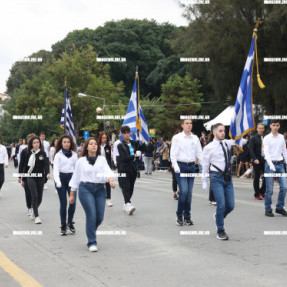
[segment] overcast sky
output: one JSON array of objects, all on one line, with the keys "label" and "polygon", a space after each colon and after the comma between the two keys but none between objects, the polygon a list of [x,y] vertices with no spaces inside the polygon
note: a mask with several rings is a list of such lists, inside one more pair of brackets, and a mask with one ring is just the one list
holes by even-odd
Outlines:
[{"label": "overcast sky", "polygon": [[51,51],[51,45],[64,38],[69,32],[87,27],[93,29],[103,25],[107,21],[127,18],[142,19],[155,19],[158,23],[169,22],[178,26],[187,26],[187,21],[182,15],[183,9],[179,7],[177,0],[70,0],[0,0],[1,21],[0,32],[0,92],[6,92],[6,82],[8,78],[11,67],[14,62],[42,49]]}]

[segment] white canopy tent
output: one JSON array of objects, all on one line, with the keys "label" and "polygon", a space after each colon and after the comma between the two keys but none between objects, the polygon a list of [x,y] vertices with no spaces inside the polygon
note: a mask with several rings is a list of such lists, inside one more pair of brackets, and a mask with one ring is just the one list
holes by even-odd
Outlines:
[{"label": "white canopy tent", "polygon": [[[234,110],[234,106],[229,106],[224,110],[216,117],[212,120],[209,121],[205,123],[204,124],[205,129],[209,131],[210,129],[211,131],[211,126],[217,123],[221,123],[225,126],[230,126],[232,115],[233,117]],[[262,105],[254,105],[253,103],[253,110],[255,114],[258,113],[263,113],[264,111]]]}]

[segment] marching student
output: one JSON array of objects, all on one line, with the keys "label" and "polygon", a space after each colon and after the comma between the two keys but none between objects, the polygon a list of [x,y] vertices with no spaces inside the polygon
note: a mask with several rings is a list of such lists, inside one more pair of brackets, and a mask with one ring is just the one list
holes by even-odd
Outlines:
[{"label": "marching student", "polygon": [[19,151],[17,157],[18,163],[18,167],[20,164],[21,158],[21,154],[23,150],[27,148],[26,140],[24,139],[22,139],[22,143],[19,147]]},{"label": "marching student", "polygon": [[6,147],[1,144],[2,140],[1,136],[0,138],[0,191],[1,191],[2,186],[5,180],[5,176],[4,167],[7,168],[8,168],[8,155]]},{"label": "marching student", "polygon": [[214,216],[217,228],[217,238],[221,240],[228,240],[228,236],[225,232],[224,225],[224,220],[229,213],[234,209],[234,192],[231,173],[231,166],[230,162],[231,158],[231,147],[236,144],[234,140],[225,140],[225,128],[223,124],[219,123],[213,125],[213,131],[214,137],[213,141],[205,146],[203,150],[203,178],[202,176],[203,189],[208,190],[208,182],[206,175],[209,171],[210,179],[210,184],[213,191],[216,202],[217,203],[216,212]]},{"label": "marching student", "polygon": [[263,149],[263,136],[265,128],[264,124],[261,123],[257,124],[257,134],[253,136],[250,140],[249,149],[249,153],[253,161],[254,178],[253,182],[254,194],[254,199],[256,200],[260,200],[264,199],[265,192],[266,188],[265,179],[264,176],[262,180],[262,185],[260,189],[259,185],[261,173],[261,171],[264,175],[264,162],[265,164]]},{"label": "marching student", "polygon": [[270,126],[272,132],[265,136],[263,140],[264,153],[266,162],[265,163],[265,172],[264,174],[266,182],[265,203],[265,215],[269,217],[274,217],[271,206],[272,202],[272,198],[274,181],[274,177],[273,173],[278,173],[279,176],[276,175],[280,188],[275,212],[284,216],[287,216],[287,213],[284,209],[285,199],[287,186],[286,181],[286,176],[284,166],[284,159],[287,164],[287,154],[285,141],[283,135],[277,132],[280,128],[280,120],[272,120]]},{"label": "marching student", "polygon": [[126,175],[118,178],[119,185],[122,190],[123,195],[125,204],[124,203],[123,209],[128,215],[132,215],[136,209],[131,203],[131,199],[133,194],[134,189],[134,185],[137,177],[137,169],[136,162],[137,158],[141,155],[141,152],[145,152],[146,146],[144,142],[140,143],[139,141],[134,141],[130,139],[130,130],[129,126],[124,126],[120,129],[123,137],[123,141],[118,145],[118,154],[117,159],[118,169],[118,173]]},{"label": "marching student", "polygon": [[122,143],[121,142],[120,139],[118,139],[114,142],[113,147],[113,163],[116,170],[117,166],[117,162],[118,150],[118,144]]},{"label": "marching student", "polygon": [[[44,152],[45,152],[47,157],[49,158],[49,149],[50,145],[48,141],[45,140],[45,134],[44,132],[40,132],[39,136],[41,141],[41,143],[43,147]],[[47,184],[46,186],[47,179],[45,179],[44,189],[47,189]]]},{"label": "marching student", "polygon": [[183,120],[181,126],[184,130],[174,136],[173,135],[170,156],[171,160],[179,187],[178,205],[176,214],[177,216],[177,224],[181,226],[184,224],[187,225],[193,225],[193,222],[191,220],[191,212],[192,192],[194,181],[194,177],[184,176],[185,174],[195,173],[195,161],[197,157],[201,165],[202,163],[202,148],[198,137],[191,132],[192,128],[192,120]]},{"label": "marching student", "polygon": [[55,153],[58,142],[58,138],[54,138],[51,142],[50,144],[49,151],[49,160],[52,167],[53,168]]},{"label": "marching student", "polygon": [[78,189],[78,196],[86,215],[86,234],[88,241],[87,245],[90,252],[97,252],[96,230],[103,221],[107,194],[104,186],[107,181],[113,189],[115,185],[113,178],[115,176],[108,164],[104,156],[100,156],[100,149],[95,138],[91,137],[85,143],[82,152],[82,157],[77,161],[75,169],[69,185],[71,188],[69,203],[72,204],[75,202],[75,194]]},{"label": "marching student", "polygon": [[[109,137],[106,132],[101,132],[98,138],[98,144],[100,147],[100,154],[105,157],[110,168],[112,167],[111,158],[111,150],[110,141]],[[108,207],[112,207],[113,205],[111,201],[111,188],[109,183],[107,181],[106,186],[107,198],[106,203]]]},{"label": "marching student", "polygon": [[[29,189],[28,184],[21,180],[21,177],[19,177],[18,182],[21,183],[22,181],[22,186],[24,187],[25,193],[26,205],[28,210],[27,215],[27,216],[31,217],[33,213],[32,204],[32,198],[31,193]],[[19,173],[20,174],[26,172],[24,171],[25,163],[25,159],[28,152],[28,147],[27,147],[21,152],[20,157],[20,162],[18,171]],[[33,134],[29,134],[27,137],[27,142],[28,144],[31,138],[36,136],[34,133]]]},{"label": "marching student", "polygon": [[33,214],[30,218],[35,220],[35,224],[41,224],[42,222],[40,219],[38,209],[42,201],[43,194],[43,190],[45,179],[50,179],[49,160],[42,148],[42,145],[39,137],[35,136],[30,139],[28,145],[28,151],[25,157],[25,161],[23,169],[24,173],[28,173],[28,177],[23,177],[24,184],[21,185],[27,184],[32,196],[32,200]]},{"label": "marching student", "polygon": [[72,204],[69,205],[68,212],[68,221],[67,218],[67,192],[70,197],[70,189],[69,183],[72,177],[78,157],[76,150],[76,146],[71,136],[66,134],[61,136],[57,144],[55,152],[54,161],[53,174],[56,187],[60,202],[60,208],[61,230],[61,235],[66,235],[68,227],[70,233],[75,233],[76,231],[73,220],[76,206],[76,201]]}]

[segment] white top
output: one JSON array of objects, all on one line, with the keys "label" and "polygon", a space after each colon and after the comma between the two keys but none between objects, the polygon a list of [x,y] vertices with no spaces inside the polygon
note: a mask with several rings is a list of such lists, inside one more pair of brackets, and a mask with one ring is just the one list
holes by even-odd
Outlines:
[{"label": "white top", "polygon": [[104,145],[101,144],[100,146],[101,148],[101,155],[105,157],[106,157],[105,151],[104,147],[105,149],[106,144]]},{"label": "white top", "polygon": [[113,161],[115,165],[117,163],[116,158],[119,154],[118,151],[118,147],[117,147],[119,143],[121,143],[120,139],[118,139],[113,145]]},{"label": "white top", "polygon": [[86,157],[82,157],[77,161],[73,175],[70,181],[69,186],[72,188],[70,189],[75,191],[78,190],[80,182],[99,183],[104,183],[108,182],[108,178],[115,177],[115,175],[111,169],[110,168],[104,156],[99,155],[94,165],[89,164],[89,163]]},{"label": "white top", "polygon": [[8,165],[8,153],[6,147],[0,144],[0,164]]},{"label": "white top", "polygon": [[52,165],[54,162],[54,158],[55,150],[56,150],[54,146],[50,148],[49,153],[49,160],[51,163]]},{"label": "white top", "polygon": [[72,156],[69,158],[64,155],[61,149],[55,156],[54,159],[53,173],[55,182],[59,185],[61,184],[60,177],[60,172],[63,173],[72,173],[74,172],[76,163],[78,159],[78,155],[73,150],[72,152]]},{"label": "white top", "polygon": [[175,171],[179,171],[179,167],[177,161],[186,162],[192,162],[196,160],[197,157],[198,159],[200,164],[202,164],[202,148],[198,137],[192,133],[188,137],[184,132],[180,132],[174,136],[173,135],[170,155],[171,161]]},{"label": "white top", "polygon": [[[205,175],[209,173],[209,170],[218,172],[219,171],[210,164],[213,164],[223,171],[225,170],[225,164],[226,166],[225,160],[224,153],[219,140],[214,139],[214,140],[205,146],[203,150],[203,165],[202,169],[203,177],[202,176],[203,181],[206,181],[207,179]],[[225,150],[228,156],[228,152],[226,148],[226,143],[229,150],[234,144],[235,146],[235,140],[227,140],[225,139],[221,141]]]},{"label": "white top", "polygon": [[43,148],[45,152],[47,157],[49,157],[49,149],[50,145],[48,141],[44,140],[45,141],[41,141],[43,146]]},{"label": "white top", "polygon": [[19,167],[21,158],[21,153],[26,147],[27,149],[27,145],[20,145],[19,147],[19,151],[17,155],[18,165]]},{"label": "white top", "polygon": [[283,156],[287,164],[287,154],[285,141],[283,135],[278,133],[279,134],[275,137],[272,133],[270,133],[264,137],[263,142],[263,146],[265,158],[269,166],[272,167],[273,165],[272,161],[279,161],[283,160]]},{"label": "white top", "polygon": [[14,147],[12,148],[11,157],[15,156],[16,148]]}]

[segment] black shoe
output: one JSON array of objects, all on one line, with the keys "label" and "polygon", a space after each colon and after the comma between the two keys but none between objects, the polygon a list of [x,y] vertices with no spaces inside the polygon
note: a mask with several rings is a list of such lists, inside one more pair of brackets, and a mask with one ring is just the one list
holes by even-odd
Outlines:
[{"label": "black shoe", "polygon": [[217,239],[224,240],[228,240],[228,237],[224,230],[220,230],[222,231],[218,231],[217,234]]},{"label": "black shoe", "polygon": [[284,216],[287,216],[287,212],[283,209],[276,209],[275,212]]},{"label": "black shoe", "polygon": [[76,228],[75,230],[73,223],[74,225],[74,222],[70,222],[69,224],[68,222],[68,228],[70,232],[74,234],[76,232]]},{"label": "black shoe", "polygon": [[256,200],[262,200],[262,198],[258,195],[253,198]]},{"label": "black shoe", "polygon": [[61,234],[62,236],[66,235],[67,231],[67,229],[66,225],[62,225],[61,228]]},{"label": "black shoe", "polygon": [[177,216],[177,225],[183,226],[181,225],[183,225],[183,221],[181,216]]},{"label": "black shoe", "polygon": [[268,211],[265,211],[265,216],[272,217],[274,217],[274,215],[272,211],[272,210]]},{"label": "black shoe", "polygon": [[189,219],[191,218],[184,218],[184,224],[187,225],[193,225],[193,222]]},{"label": "black shoe", "polygon": [[174,194],[174,199],[177,200],[178,200],[178,198],[177,194]]}]

